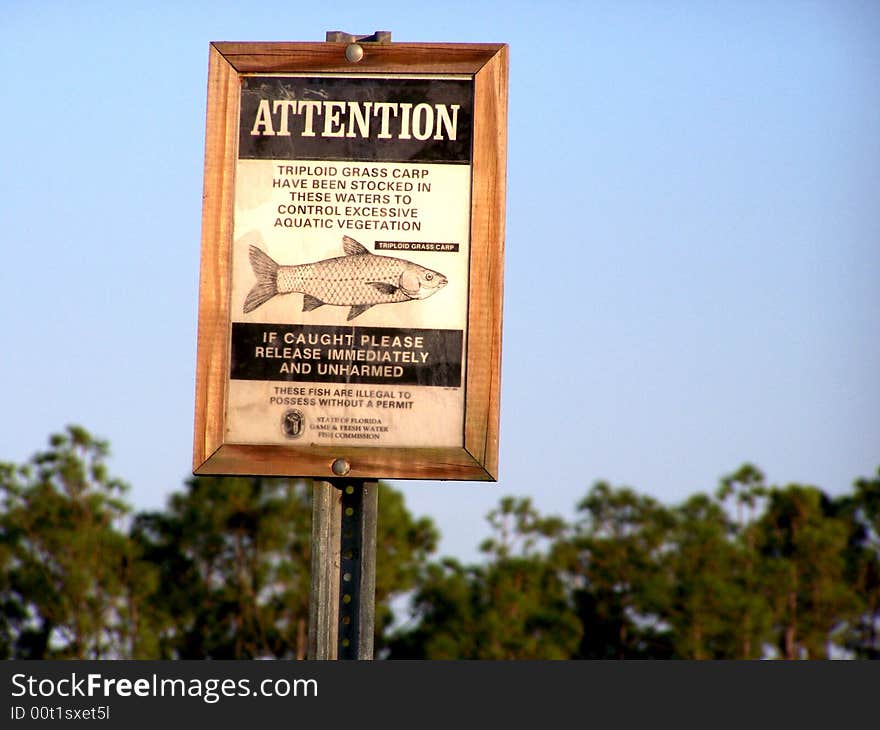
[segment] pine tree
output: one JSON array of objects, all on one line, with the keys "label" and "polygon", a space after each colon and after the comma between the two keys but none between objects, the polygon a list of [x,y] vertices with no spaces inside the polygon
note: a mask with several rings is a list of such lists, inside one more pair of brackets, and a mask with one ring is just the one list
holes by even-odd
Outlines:
[{"label": "pine tree", "polygon": [[5,619],[4,649],[7,655],[23,658],[116,658],[126,656],[131,640],[128,605],[128,581],[136,556],[121,524],[130,508],[121,498],[127,485],[107,474],[108,445],[77,426],[69,426],[63,433],[50,436],[48,449],[37,454],[22,468],[6,465],[0,472],[2,495],[2,516],[0,520],[0,557],[5,565],[1,588]]}]

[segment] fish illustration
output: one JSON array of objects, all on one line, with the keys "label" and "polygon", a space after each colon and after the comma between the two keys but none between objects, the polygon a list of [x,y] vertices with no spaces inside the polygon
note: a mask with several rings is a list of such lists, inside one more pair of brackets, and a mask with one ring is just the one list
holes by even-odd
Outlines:
[{"label": "fish illustration", "polygon": [[323,305],[350,306],[347,319],[351,320],[378,304],[393,303],[427,298],[449,283],[445,275],[404,259],[373,254],[357,241],[345,235],[343,239],[344,256],[297,265],[281,265],[256,246],[249,246],[249,259],[257,281],[244,300],[243,313],[251,312],[276,295],[297,292],[304,295],[302,312],[309,312]]}]

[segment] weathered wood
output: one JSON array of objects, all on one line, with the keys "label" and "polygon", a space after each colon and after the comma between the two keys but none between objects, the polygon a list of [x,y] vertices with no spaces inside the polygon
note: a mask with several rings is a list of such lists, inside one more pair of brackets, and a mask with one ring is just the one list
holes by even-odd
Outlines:
[{"label": "weathered wood", "polygon": [[381,474],[384,479],[424,479],[478,481],[491,481],[495,477],[464,449],[429,449],[312,446],[303,448],[266,445],[226,444],[217,449],[206,462],[193,472],[198,475],[255,474],[270,476],[290,476],[292,462],[303,475],[333,478],[332,463],[338,458],[344,458],[352,466],[348,476],[352,478],[374,478]]},{"label": "weathered wood", "polygon": [[403,43],[364,45],[364,58],[354,65],[345,59],[344,50],[347,43],[254,43],[216,42],[212,44],[237,73],[289,72],[293,71],[318,72],[419,72],[458,74],[475,74],[504,46],[497,44],[449,44]]},{"label": "weathered wood", "polygon": [[235,158],[237,146],[238,111],[240,94],[238,76],[218,51],[211,47],[209,57],[208,100],[206,130],[198,326],[194,443],[194,473],[223,445],[227,367],[229,356],[229,318],[225,305],[229,293]]},{"label": "weathered wood", "polygon": [[330,660],[337,658],[337,654],[341,518],[341,492],[330,483],[316,480],[313,484],[313,504],[311,546],[312,552],[308,644],[308,659]]},{"label": "weathered wood", "polygon": [[358,659],[374,659],[375,611],[375,588],[378,510],[378,481],[363,481],[359,487],[362,492],[360,529],[361,543],[361,565],[359,587],[360,610],[359,615],[359,632],[357,654]]},{"label": "weathered wood", "polygon": [[502,329],[503,272],[506,190],[507,46],[499,50],[475,77],[472,214],[471,225],[471,280],[479,284],[472,288],[469,309],[467,368],[467,402],[465,427],[465,447],[477,462],[483,465],[487,473],[496,476],[498,471],[498,454]]}]

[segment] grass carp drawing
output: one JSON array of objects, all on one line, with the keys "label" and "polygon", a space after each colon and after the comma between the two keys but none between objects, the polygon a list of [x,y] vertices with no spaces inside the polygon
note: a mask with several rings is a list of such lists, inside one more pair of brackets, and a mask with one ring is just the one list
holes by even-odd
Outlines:
[{"label": "grass carp drawing", "polygon": [[243,313],[251,312],[276,295],[296,292],[304,295],[302,312],[309,312],[323,305],[350,306],[347,319],[351,320],[378,304],[394,303],[426,298],[437,292],[448,283],[447,278],[440,273],[403,259],[373,254],[357,241],[345,235],[343,241],[344,256],[297,265],[280,265],[260,249],[252,245],[249,249],[249,259],[257,281],[244,301]]}]

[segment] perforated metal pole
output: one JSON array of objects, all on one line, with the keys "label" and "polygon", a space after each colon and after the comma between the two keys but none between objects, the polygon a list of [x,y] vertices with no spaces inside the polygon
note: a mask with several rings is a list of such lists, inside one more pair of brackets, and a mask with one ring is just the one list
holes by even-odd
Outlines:
[{"label": "perforated metal pole", "polygon": [[378,481],[342,480],[315,481],[313,486],[312,553],[308,659],[372,659],[374,642],[376,540],[378,501]]}]

